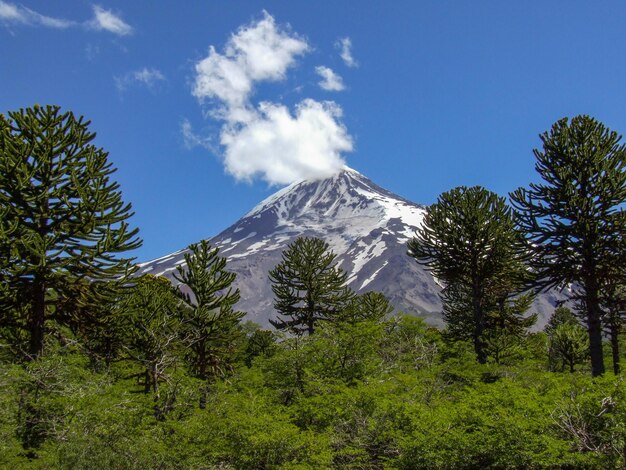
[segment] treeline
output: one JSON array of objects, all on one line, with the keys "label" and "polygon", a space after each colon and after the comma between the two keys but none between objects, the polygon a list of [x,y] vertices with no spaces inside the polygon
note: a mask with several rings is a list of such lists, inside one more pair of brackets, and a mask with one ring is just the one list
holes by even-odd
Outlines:
[{"label": "treeline", "polygon": [[[235,310],[240,294],[222,256],[206,242],[190,246],[172,282],[151,275],[133,277],[133,262],[122,254],[140,245],[137,229],[130,228],[131,206],[123,202],[105,151],[93,146],[89,123],[55,107],[34,107],[0,117],[0,466],[47,468],[610,468],[626,466],[626,387],[619,373],[620,343],[624,339],[626,151],[618,135],[586,115],[558,122],[542,138],[544,150],[534,152],[543,182],[512,193],[512,204],[483,188],[456,188],[439,196],[407,251],[443,282],[445,331],[431,328],[417,318],[393,313],[388,301],[381,293],[354,294],[346,285],[346,278],[324,240],[301,237],[287,247],[279,264],[269,272],[277,314],[269,331],[242,319],[246,313]],[[537,291],[564,286],[571,292],[571,303],[556,309],[543,333],[530,333],[537,317],[529,310]],[[611,352],[614,373],[604,374],[604,355]]]}]

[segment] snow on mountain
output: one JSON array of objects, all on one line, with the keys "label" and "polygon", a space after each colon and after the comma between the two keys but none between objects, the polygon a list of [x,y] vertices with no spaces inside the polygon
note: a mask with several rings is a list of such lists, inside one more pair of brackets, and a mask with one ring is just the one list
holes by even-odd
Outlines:
[{"label": "snow on mountain", "polygon": [[[265,199],[233,225],[208,241],[220,249],[220,255],[227,257],[229,270],[237,273],[236,286],[241,290],[241,299],[236,308],[247,312],[249,319],[266,326],[275,315],[268,271],[280,262],[282,251],[299,236],[314,236],[324,239],[336,254],[339,266],[348,273],[348,285],[357,292],[379,291],[385,294],[397,310],[425,317],[430,324],[441,325],[441,305],[438,295],[441,287],[431,275],[406,254],[406,244],[423,220],[425,208],[383,189],[355,170],[346,167],[341,173],[325,180],[296,182]],[[165,276],[171,279],[176,267],[183,264],[185,249],[140,265],[139,274],[148,273]],[[551,311],[554,299],[544,298],[539,310]]]}]

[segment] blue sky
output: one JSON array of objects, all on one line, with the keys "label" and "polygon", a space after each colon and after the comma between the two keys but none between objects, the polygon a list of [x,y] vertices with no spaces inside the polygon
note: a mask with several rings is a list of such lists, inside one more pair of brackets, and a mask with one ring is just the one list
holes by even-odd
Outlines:
[{"label": "blue sky", "polygon": [[38,104],[57,104],[91,120],[98,144],[110,153],[126,200],[134,205],[133,223],[140,228],[145,245],[134,254],[142,261],[158,257],[220,232],[286,182],[302,176],[323,176],[345,162],[380,185],[418,203],[432,204],[440,193],[458,185],[482,185],[503,195],[536,179],[532,149],[539,145],[538,135],[562,117],[588,113],[620,133],[626,132],[626,2],[540,1],[518,2],[488,1],[269,1],[265,2],[222,0],[184,2],[148,1],[117,2],[0,0],[0,113]]}]

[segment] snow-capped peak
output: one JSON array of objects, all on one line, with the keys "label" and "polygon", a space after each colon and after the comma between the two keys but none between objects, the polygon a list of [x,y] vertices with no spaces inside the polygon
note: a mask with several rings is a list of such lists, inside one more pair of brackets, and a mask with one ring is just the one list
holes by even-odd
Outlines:
[{"label": "snow-capped peak", "polygon": [[[432,291],[426,303],[422,303],[419,309],[430,311],[438,306],[438,298],[434,293],[437,287],[427,274],[416,274],[421,268],[406,255],[406,242],[422,222],[425,209],[380,187],[354,169],[346,167],[339,173],[324,180],[305,180],[294,183],[278,191],[260,203],[237,222],[209,241],[228,259],[229,268],[238,274],[237,286],[241,289],[242,300],[238,307],[251,313],[251,318],[264,324],[272,313],[272,296],[267,274],[280,260],[282,251],[299,236],[312,236],[324,239],[336,255],[339,266],[348,273],[348,283],[357,292],[366,289],[380,290],[386,293],[397,306],[406,310],[416,301],[412,289],[395,292],[411,276],[421,276],[427,280],[428,289]],[[183,251],[142,265],[140,271],[171,276],[177,266],[184,262]],[[389,284],[383,281],[389,277],[403,277]]]},{"label": "snow-capped peak", "polygon": [[[209,241],[220,249],[220,255],[228,258],[228,269],[238,274],[235,284],[241,291],[241,299],[236,308],[248,312],[248,318],[265,326],[274,315],[273,298],[268,272],[280,262],[283,250],[299,236],[317,237],[326,241],[337,256],[336,262],[348,275],[348,285],[357,292],[374,291],[382,292],[398,310],[423,316],[431,323],[441,324],[441,305],[438,293],[441,288],[431,274],[406,254],[406,243],[423,221],[425,208],[383,189],[355,170],[346,167],[343,171],[327,179],[296,182],[282,189],[263,201],[236,223]],[[172,277],[177,267],[184,264],[185,249],[140,265],[139,274],[148,273]],[[552,307],[544,300],[550,312]]]},{"label": "snow-capped peak", "polygon": [[[266,211],[271,210],[277,215],[280,222],[306,215],[317,214],[324,217],[332,217],[336,220],[348,218],[353,220],[355,216],[363,215],[365,211],[377,218],[386,218],[408,216],[416,227],[422,220],[417,214],[422,214],[421,207],[402,198],[376,185],[357,171],[346,166],[343,171],[332,177],[322,180],[305,180],[294,183],[280,190],[263,201],[246,214],[243,219],[255,217]],[[387,214],[381,212],[381,208],[386,208]]]}]

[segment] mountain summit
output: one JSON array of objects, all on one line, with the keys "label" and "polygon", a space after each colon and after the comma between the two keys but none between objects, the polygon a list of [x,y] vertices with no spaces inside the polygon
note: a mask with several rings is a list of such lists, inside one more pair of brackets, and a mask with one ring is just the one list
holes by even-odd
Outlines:
[{"label": "mountain summit", "polygon": [[[425,208],[382,188],[355,170],[346,167],[342,172],[328,179],[296,182],[280,190],[260,203],[233,225],[209,240],[211,244],[220,248],[220,255],[228,258],[228,270],[238,273],[235,284],[241,291],[241,299],[236,308],[247,312],[249,319],[267,327],[275,314],[268,272],[280,262],[282,251],[299,236],[315,236],[327,241],[337,257],[337,263],[348,275],[349,286],[356,292],[379,291],[387,296],[396,310],[424,317],[430,324],[441,325],[441,303],[438,295],[440,287],[432,275],[407,255],[406,244],[422,221],[425,214]],[[167,276],[171,279],[177,265],[183,264],[185,249],[140,265],[139,274],[148,273]],[[535,304],[535,309],[543,316],[552,311],[555,299],[550,296],[542,296]]]},{"label": "mountain summit", "polygon": [[[249,313],[248,318],[263,325],[269,325],[268,319],[274,317],[273,296],[268,278],[268,271],[281,261],[282,251],[299,236],[312,236],[324,239],[336,254],[339,267],[348,273],[348,282],[351,288],[360,293],[372,290],[383,292],[390,300],[396,309],[426,317],[433,323],[440,323],[441,305],[438,296],[439,287],[431,275],[406,254],[406,243],[424,218],[425,208],[383,189],[355,170],[346,168],[334,177],[317,181],[300,181],[280,190],[260,203],[233,225],[208,241],[220,249],[220,255],[228,258],[228,269],[237,273],[236,285],[241,291],[241,300],[236,307]],[[171,279],[177,265],[183,264],[185,249],[172,254],[141,264],[139,274],[148,273],[167,276]]]}]

